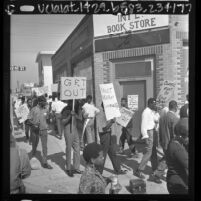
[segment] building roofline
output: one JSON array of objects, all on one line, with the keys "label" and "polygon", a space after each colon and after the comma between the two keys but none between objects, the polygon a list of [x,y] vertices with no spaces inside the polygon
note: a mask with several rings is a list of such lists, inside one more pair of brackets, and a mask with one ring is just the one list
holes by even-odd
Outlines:
[{"label": "building roofline", "polygon": [[43,55],[54,55],[55,53],[55,51],[41,51],[37,54],[36,61],[34,62],[38,62],[42,54]]},{"label": "building roofline", "polygon": [[85,15],[79,23],[70,34],[67,38],[62,44],[56,51],[54,55],[53,54],[53,58],[62,48],[69,39],[70,41],[70,39],[79,28],[81,25],[82,24],[90,17],[92,16],[90,15]]}]

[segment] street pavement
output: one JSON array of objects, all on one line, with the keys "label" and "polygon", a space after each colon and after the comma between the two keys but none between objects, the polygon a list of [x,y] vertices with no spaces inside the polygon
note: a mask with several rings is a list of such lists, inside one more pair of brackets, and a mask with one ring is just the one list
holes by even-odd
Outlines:
[{"label": "street pavement", "polygon": [[[23,180],[26,187],[26,192],[32,194],[77,194],[81,175],[75,174],[73,178],[69,177],[65,172],[65,142],[64,137],[61,141],[55,137],[53,132],[50,129],[48,132],[48,163],[54,168],[50,170],[40,167],[40,169],[31,171],[31,175],[27,178]],[[122,169],[127,169],[127,175],[118,175],[118,179],[123,189],[118,194],[130,194],[128,187],[130,179],[137,179],[137,177],[133,175],[133,171],[137,168],[142,156],[143,144],[138,144],[137,148],[139,151],[140,157],[136,159],[137,158],[130,158],[126,155],[118,155],[121,161],[122,165]],[[163,184],[157,184],[153,182],[148,181],[149,175],[151,172],[150,162],[149,162],[144,172],[145,176],[147,194],[168,194],[165,179],[161,180]],[[30,156],[31,149],[31,145],[25,141],[25,135],[23,130],[18,131],[14,131],[14,135],[17,141],[19,147],[26,150]],[[112,164],[108,156],[107,157],[103,174],[105,176],[111,176],[113,173],[113,169]],[[41,162],[41,143],[39,139],[39,144],[37,150],[37,159]],[[81,165],[80,170],[84,170],[85,161],[81,155]],[[106,194],[110,193],[109,192],[110,184],[106,187]],[[125,153],[128,152],[128,147],[126,142]]]}]

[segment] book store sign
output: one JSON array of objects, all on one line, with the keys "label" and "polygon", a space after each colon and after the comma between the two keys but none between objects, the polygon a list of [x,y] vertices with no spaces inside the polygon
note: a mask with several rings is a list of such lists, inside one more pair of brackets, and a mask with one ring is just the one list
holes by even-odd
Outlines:
[{"label": "book store sign", "polygon": [[114,34],[118,34],[128,32],[139,31],[143,30],[150,29],[167,26],[169,25],[168,15],[133,15],[135,14],[122,16],[121,14],[116,15],[118,16],[110,15],[93,15],[94,31],[94,37],[104,36],[107,35]]}]

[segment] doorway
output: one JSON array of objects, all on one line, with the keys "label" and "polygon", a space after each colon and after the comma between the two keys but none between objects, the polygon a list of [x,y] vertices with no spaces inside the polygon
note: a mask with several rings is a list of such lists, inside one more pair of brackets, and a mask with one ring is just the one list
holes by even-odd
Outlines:
[{"label": "doorway", "polygon": [[134,117],[132,120],[133,125],[132,134],[134,136],[137,138],[140,137],[141,133],[141,128],[140,130],[141,122],[141,116],[142,112],[146,106],[146,80],[142,80],[138,81],[130,81],[120,82],[120,84],[122,87],[123,97],[127,98],[129,94],[130,95],[136,95],[137,97],[137,108],[134,112]]}]

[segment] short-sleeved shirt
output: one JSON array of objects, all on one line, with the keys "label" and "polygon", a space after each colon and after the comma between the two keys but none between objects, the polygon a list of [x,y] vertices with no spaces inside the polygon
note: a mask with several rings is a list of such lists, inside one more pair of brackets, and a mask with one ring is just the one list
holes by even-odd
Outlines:
[{"label": "short-sleeved shirt", "polygon": [[101,111],[92,104],[86,103],[82,106],[82,107],[84,114],[85,114],[89,115],[87,116],[92,118],[95,117],[96,113],[99,113]]},{"label": "short-sleeved shirt", "polygon": [[52,102],[51,108],[52,106],[52,111],[54,111],[56,113],[61,113],[61,112],[66,105],[67,107],[67,104],[59,100],[57,101]]},{"label": "short-sleeved shirt", "polygon": [[107,185],[107,184],[105,180],[102,176],[99,171],[92,167],[88,166],[86,166],[85,170],[82,175],[80,180],[79,189],[79,194],[105,194],[105,189]]},{"label": "short-sleeved shirt", "polygon": [[30,119],[32,123],[36,125],[39,124],[39,129],[42,130],[47,130],[48,128],[47,121],[46,123],[48,112],[48,110],[46,108],[44,109],[39,108],[39,106],[36,106],[32,108],[28,116],[28,119]]}]

